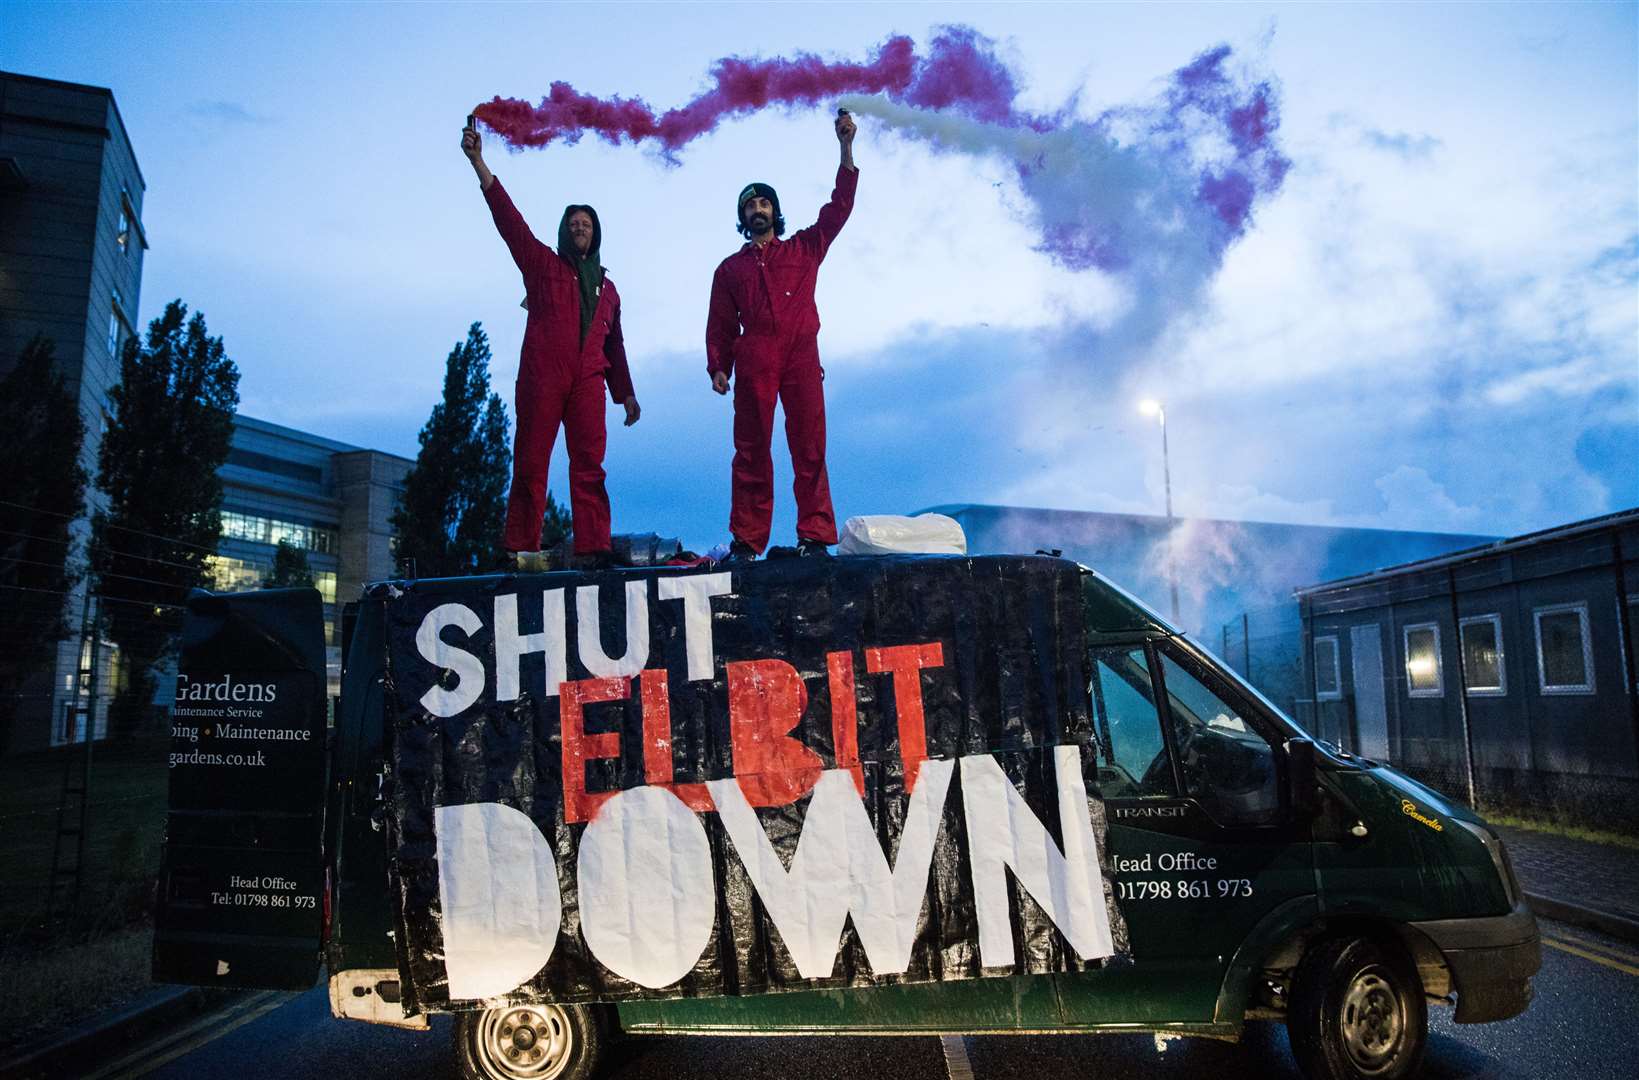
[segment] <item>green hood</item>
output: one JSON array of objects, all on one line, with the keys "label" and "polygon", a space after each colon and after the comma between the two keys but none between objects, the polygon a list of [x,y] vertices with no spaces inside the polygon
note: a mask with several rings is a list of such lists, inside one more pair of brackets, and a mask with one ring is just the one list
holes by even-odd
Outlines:
[{"label": "green hood", "polygon": [[[557,249],[561,257],[575,267],[579,276],[580,306],[580,339],[583,344],[596,309],[597,299],[604,277],[600,256],[602,234],[600,220],[594,208],[584,204],[572,204],[567,206],[560,220]],[[576,250],[569,233],[569,220],[573,214],[581,211],[586,212],[593,222],[592,243],[586,255],[577,258]]]}]

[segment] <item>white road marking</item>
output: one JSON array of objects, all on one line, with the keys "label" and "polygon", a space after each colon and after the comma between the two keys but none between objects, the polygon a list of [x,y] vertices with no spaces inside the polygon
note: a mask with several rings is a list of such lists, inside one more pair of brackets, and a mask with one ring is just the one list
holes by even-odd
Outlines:
[{"label": "white road marking", "polygon": [[971,1064],[968,1056],[964,1036],[942,1036],[940,1040],[944,1055],[948,1080],[975,1080]]},{"label": "white road marking", "polygon": [[204,1015],[182,1028],[165,1034],[87,1076],[83,1080],[135,1080],[294,1000],[298,994],[265,990],[229,1006]]}]

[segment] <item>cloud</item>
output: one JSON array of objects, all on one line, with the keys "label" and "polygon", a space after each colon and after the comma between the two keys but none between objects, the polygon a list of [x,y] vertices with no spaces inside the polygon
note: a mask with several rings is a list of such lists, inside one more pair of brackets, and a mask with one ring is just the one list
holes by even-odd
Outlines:
[{"label": "cloud", "polygon": [[1373,148],[1395,154],[1409,161],[1426,160],[1444,145],[1442,140],[1432,135],[1413,135],[1402,132],[1388,132],[1367,128],[1361,132],[1362,141]]},{"label": "cloud", "polygon": [[1403,465],[1376,479],[1374,484],[1382,496],[1385,508],[1375,525],[1405,529],[1407,522],[1416,522],[1418,528],[1433,531],[1483,531],[1487,516],[1480,507],[1462,505],[1450,496],[1443,485],[1437,482],[1421,467]]},{"label": "cloud", "polygon": [[190,116],[207,122],[225,126],[244,126],[265,127],[274,123],[272,118],[252,112],[239,103],[226,100],[197,101],[187,107],[187,112]]}]

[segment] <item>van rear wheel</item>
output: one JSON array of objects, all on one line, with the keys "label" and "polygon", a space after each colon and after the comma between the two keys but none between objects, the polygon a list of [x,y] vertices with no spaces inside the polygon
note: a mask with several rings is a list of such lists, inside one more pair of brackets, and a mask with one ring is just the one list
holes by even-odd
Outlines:
[{"label": "van rear wheel", "polygon": [[466,1080],[592,1080],[602,1052],[602,1033],[596,1017],[587,1006],[532,1003],[458,1014],[454,1028],[456,1056]]},{"label": "van rear wheel", "polygon": [[1417,1073],[1427,1040],[1427,1014],[1423,988],[1414,968],[1399,951],[1365,938],[1343,938],[1324,943],[1305,956],[1297,971],[1287,1023],[1291,1045],[1299,1067],[1310,1080],[1397,1080]]}]

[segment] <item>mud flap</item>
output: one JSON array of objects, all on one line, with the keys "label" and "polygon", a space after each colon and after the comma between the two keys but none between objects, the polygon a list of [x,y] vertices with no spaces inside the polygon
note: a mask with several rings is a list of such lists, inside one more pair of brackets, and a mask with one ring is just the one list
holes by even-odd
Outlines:
[{"label": "mud flap", "polygon": [[195,591],[189,598],[182,637],[169,764],[169,804],[156,907],[153,976],[157,982],[290,990],[309,989],[318,977],[325,896],[322,833],[327,767],[326,661],[322,602],[317,590],[305,588],[226,594]]}]

